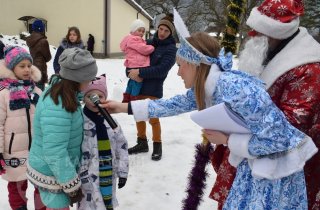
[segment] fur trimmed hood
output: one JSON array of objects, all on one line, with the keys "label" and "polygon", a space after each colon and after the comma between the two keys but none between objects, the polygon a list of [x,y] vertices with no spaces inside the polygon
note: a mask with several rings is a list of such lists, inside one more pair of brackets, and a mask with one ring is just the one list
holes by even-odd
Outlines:
[{"label": "fur trimmed hood", "polygon": [[[12,70],[8,69],[5,64],[4,60],[0,60],[0,78],[18,79],[15,75]],[[36,66],[32,65],[31,70],[31,80],[34,80],[32,81],[37,82],[41,80],[41,72]]]}]

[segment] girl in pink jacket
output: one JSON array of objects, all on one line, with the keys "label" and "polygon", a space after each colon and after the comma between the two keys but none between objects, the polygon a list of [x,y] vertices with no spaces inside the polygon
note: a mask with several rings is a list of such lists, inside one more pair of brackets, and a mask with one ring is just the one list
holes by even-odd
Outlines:
[{"label": "girl in pink jacket", "polygon": [[[26,176],[26,165],[29,151],[32,139],[32,123],[36,104],[41,93],[41,90],[35,86],[35,82],[41,81],[41,73],[39,69],[32,65],[32,58],[28,51],[20,47],[7,47],[4,52],[5,56],[3,60],[0,60],[0,173],[5,180],[8,181],[8,187],[9,203],[12,210],[27,210],[27,203],[26,192],[28,184]],[[35,197],[35,210],[46,209],[46,207],[42,204],[38,190],[35,190],[34,199]]]},{"label": "girl in pink jacket", "polygon": [[[137,18],[131,25],[130,30],[130,34],[124,37],[120,44],[120,48],[125,54],[125,60],[124,64],[126,68],[127,77],[130,69],[137,69],[142,67],[146,67],[150,65],[150,54],[154,51],[154,47],[151,45],[147,45],[146,41],[142,38],[145,32],[145,26],[144,22]],[[142,82],[137,82],[131,79],[129,79],[126,90],[124,94],[123,102],[129,102],[130,100],[134,100],[137,95],[139,95],[142,86]]]}]

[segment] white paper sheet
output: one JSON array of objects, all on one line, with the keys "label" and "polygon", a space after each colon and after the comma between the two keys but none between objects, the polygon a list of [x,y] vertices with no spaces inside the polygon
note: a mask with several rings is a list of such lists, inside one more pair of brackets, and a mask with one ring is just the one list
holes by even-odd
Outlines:
[{"label": "white paper sheet", "polygon": [[216,130],[229,134],[234,133],[251,133],[241,118],[232,112],[225,104],[226,103],[223,103],[219,104],[203,110],[194,112],[190,115],[191,119],[201,127],[205,129]]}]

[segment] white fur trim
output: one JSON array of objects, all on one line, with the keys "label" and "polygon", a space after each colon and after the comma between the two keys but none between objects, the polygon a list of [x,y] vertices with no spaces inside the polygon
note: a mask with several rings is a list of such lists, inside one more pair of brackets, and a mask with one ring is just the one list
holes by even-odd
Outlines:
[{"label": "white fur trim", "polygon": [[266,84],[266,89],[270,88],[277,79],[288,71],[305,64],[320,62],[320,44],[309,34],[305,28],[300,27],[300,31],[298,35],[292,40],[288,43],[286,47],[282,50],[271,60],[263,71],[260,77]]},{"label": "white fur trim", "polygon": [[230,164],[231,165],[236,168],[244,159],[243,157],[238,156],[233,153],[230,152],[228,159],[228,160]]},{"label": "white fur trim", "polygon": [[222,73],[220,69],[216,64],[212,64],[210,69],[209,73],[205,82],[205,99],[206,107],[211,107],[213,104],[213,93],[216,87],[216,84],[221,74]]},{"label": "white fur trim", "polygon": [[298,28],[300,23],[299,18],[295,18],[295,19],[288,23],[283,23],[272,18],[267,16],[268,15],[262,14],[256,7],[254,8],[253,8],[248,19],[247,20],[246,24],[258,32],[259,32],[263,34],[276,39],[285,39],[289,37],[296,32]]},{"label": "white fur trim", "polygon": [[[8,69],[5,64],[5,62],[4,60],[0,60],[0,78],[17,79],[17,78],[12,70]],[[41,77],[41,72],[36,66],[32,65],[31,68],[31,79],[35,82],[36,82],[40,81]]]},{"label": "white fur trim", "polygon": [[317,153],[318,149],[317,148],[310,137],[306,136],[302,144],[290,151],[279,157],[272,158],[268,156],[260,159],[248,160],[250,167],[252,171],[252,175],[257,178],[277,179],[288,176],[292,174],[303,170],[303,168],[307,160],[309,160],[313,155]]},{"label": "white fur trim", "polygon": [[35,82],[36,82],[40,81],[42,76],[41,72],[36,66],[32,65],[31,68],[31,79]]},{"label": "white fur trim", "polygon": [[245,158],[252,159],[257,158],[249,154],[248,147],[249,142],[252,136],[252,134],[231,134],[229,137],[228,144],[229,150],[230,148],[230,153],[233,153],[234,157]]},{"label": "white fur trim", "polygon": [[75,191],[81,187],[81,182],[79,177],[77,176],[73,179],[66,183],[58,183],[55,177],[51,176],[47,176],[41,173],[40,173],[34,169],[27,163],[27,171],[26,175],[29,181],[38,187],[42,188],[51,192],[61,192],[62,190],[66,193],[70,193]]},{"label": "white fur trim", "polygon": [[149,116],[148,107],[150,99],[144,99],[146,100],[141,100],[133,101],[131,102],[131,106],[134,116],[136,122],[142,121],[146,121],[149,120]]}]

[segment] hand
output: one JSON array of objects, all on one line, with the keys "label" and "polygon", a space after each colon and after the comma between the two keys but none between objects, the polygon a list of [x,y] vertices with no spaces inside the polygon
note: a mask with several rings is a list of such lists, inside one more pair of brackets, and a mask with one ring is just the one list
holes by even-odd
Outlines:
[{"label": "hand", "polygon": [[132,69],[127,72],[129,72],[128,77],[131,79],[136,81],[137,82],[141,82],[144,80],[140,77],[139,76],[139,69]]},{"label": "hand", "polygon": [[101,101],[100,107],[101,106],[103,108],[107,109],[109,113],[128,113],[128,103],[124,103],[118,102],[116,101],[109,100],[105,101]]},{"label": "hand", "polygon": [[81,187],[80,189],[76,190],[75,192],[69,193],[68,194],[70,201],[70,206],[73,207],[73,204],[81,201],[84,196],[82,193]]},{"label": "hand", "polygon": [[118,183],[118,188],[120,189],[125,186],[127,179],[128,178],[121,178],[120,176]]},{"label": "hand", "polygon": [[0,153],[0,175],[7,173],[6,172],[5,168],[4,170],[5,164],[5,163],[2,153]]},{"label": "hand", "polygon": [[227,144],[228,143],[229,135],[223,133],[219,131],[211,130],[205,130],[207,129],[203,130],[203,133],[208,140],[210,142],[217,145],[223,144]]}]

